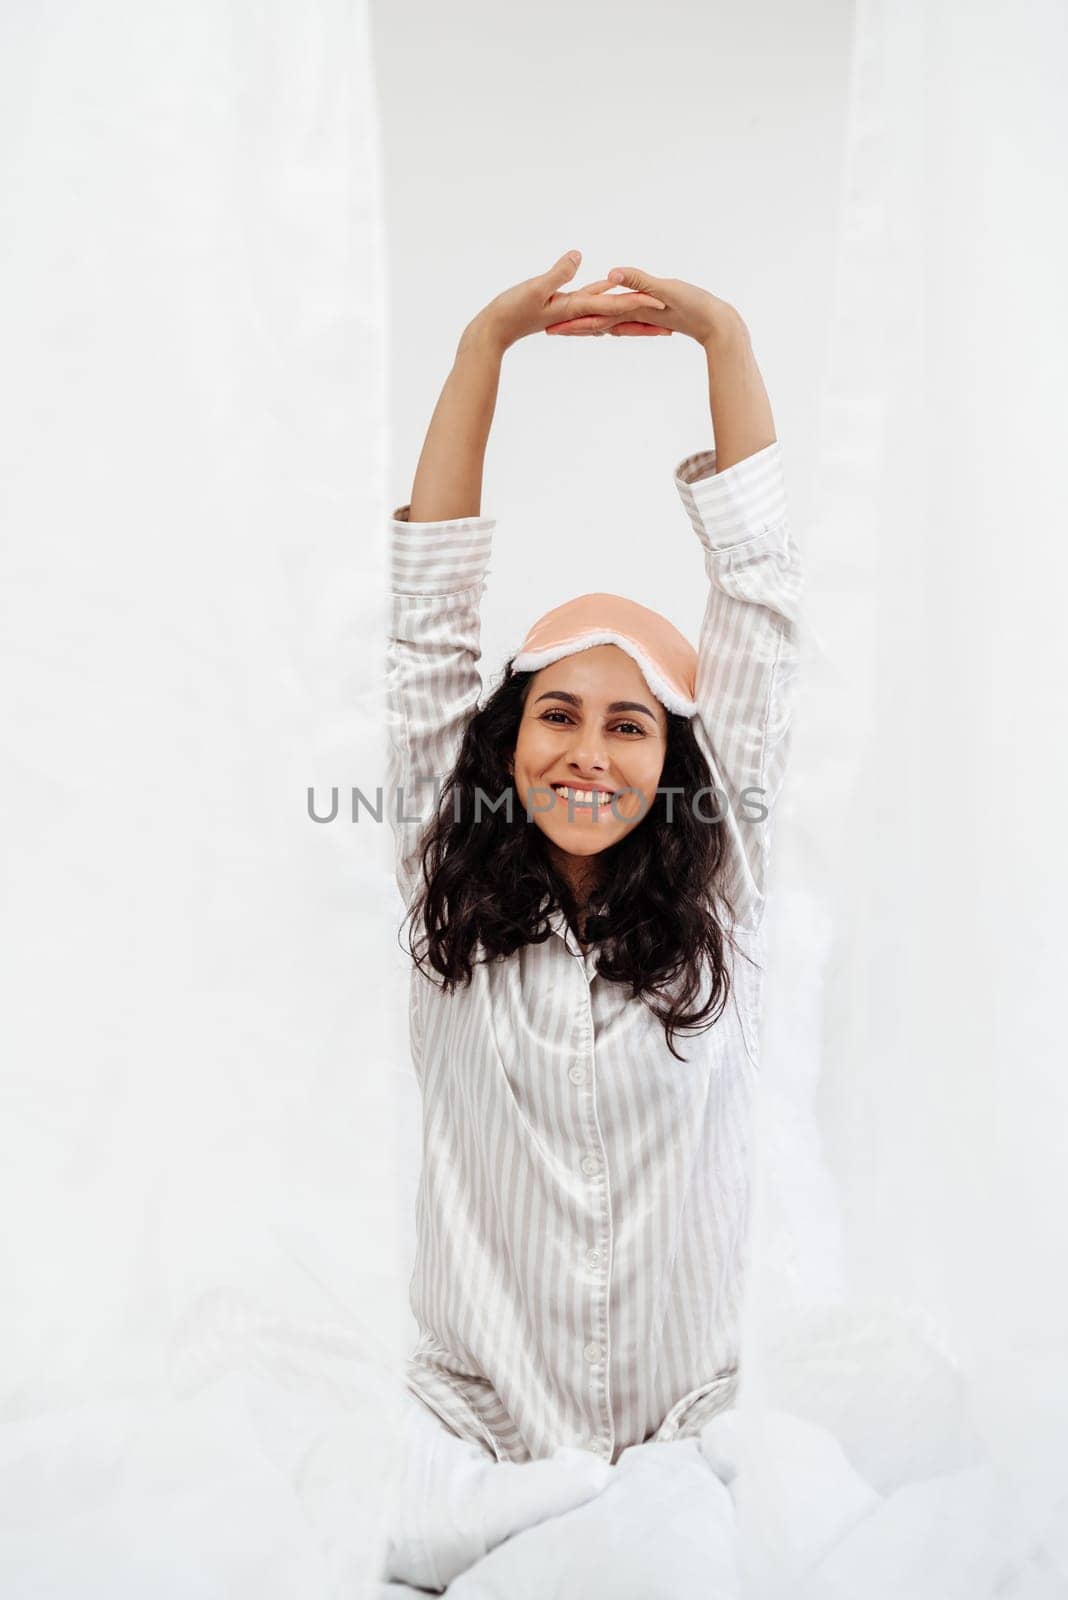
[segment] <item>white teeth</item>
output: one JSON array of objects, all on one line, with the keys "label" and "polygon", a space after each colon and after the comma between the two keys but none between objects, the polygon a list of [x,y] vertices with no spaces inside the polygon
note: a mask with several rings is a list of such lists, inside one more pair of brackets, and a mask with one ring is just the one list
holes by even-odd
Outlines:
[{"label": "white teeth", "polygon": [[576,804],[592,808],[596,799],[599,807],[609,803],[612,797],[612,791],[597,790],[592,792],[583,790],[570,789],[564,786],[553,786],[556,793],[563,798],[572,798]]}]

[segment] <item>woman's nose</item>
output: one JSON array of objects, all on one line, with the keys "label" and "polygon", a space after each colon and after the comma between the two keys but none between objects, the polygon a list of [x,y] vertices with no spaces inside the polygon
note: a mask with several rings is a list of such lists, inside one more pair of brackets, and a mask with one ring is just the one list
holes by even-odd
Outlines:
[{"label": "woman's nose", "polygon": [[601,772],[609,765],[607,753],[598,743],[592,741],[588,738],[576,740],[569,753],[569,761],[572,767]]}]

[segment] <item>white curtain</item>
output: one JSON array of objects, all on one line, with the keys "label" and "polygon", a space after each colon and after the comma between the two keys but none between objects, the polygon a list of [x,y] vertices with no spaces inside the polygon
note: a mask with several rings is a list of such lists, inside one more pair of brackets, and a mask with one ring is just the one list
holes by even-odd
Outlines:
[{"label": "white curtain", "polygon": [[[809,644],[787,811],[778,830],[747,1386],[742,1394],[752,1491],[743,1502],[745,1570],[754,1595],[970,1600],[994,1594],[1037,1600],[1068,1594],[1068,1077],[1061,1017],[1068,894],[1065,613],[1068,578],[1064,477],[1068,150],[1065,96],[1067,13],[1053,0],[978,5],[960,0],[858,0],[831,338],[823,395],[817,513],[809,530]],[[826,1427],[882,1504],[843,1504],[838,1527],[791,1478],[782,1414]],[[839,1555],[805,1588],[821,1544],[836,1540]],[[841,1537],[864,1515],[863,1537]]]},{"label": "white curtain", "polygon": [[[391,1456],[383,1382],[404,1348],[404,1262],[397,1241],[394,1104],[404,1047],[401,965],[378,930],[397,919],[383,830],[349,822],[348,791],[381,783],[385,486],[384,259],[370,44],[362,0],[70,4],[7,5],[2,24],[3,243],[0,291],[4,372],[0,450],[4,535],[4,1030],[0,1164],[4,1305],[0,1326],[0,1592],[14,1596],[325,1595],[377,1552],[380,1491]],[[338,820],[311,822],[306,791],[314,785],[321,815],[340,788]]]}]

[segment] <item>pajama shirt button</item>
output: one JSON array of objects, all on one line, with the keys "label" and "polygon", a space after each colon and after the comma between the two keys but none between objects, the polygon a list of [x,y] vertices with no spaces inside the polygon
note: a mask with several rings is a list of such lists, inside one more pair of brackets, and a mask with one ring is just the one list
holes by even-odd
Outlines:
[{"label": "pajama shirt button", "polygon": [[591,1249],[586,1251],[585,1259],[586,1265],[591,1268],[595,1267],[599,1264],[601,1259],[600,1252],[596,1249]]},{"label": "pajama shirt button", "polygon": [[593,1155],[588,1155],[582,1159],[581,1167],[584,1173],[588,1175],[595,1175],[600,1169],[600,1163],[599,1158]]},{"label": "pajama shirt button", "polygon": [[596,1342],[590,1342],[584,1348],[584,1355],[586,1360],[591,1364],[598,1362],[601,1358],[603,1352],[600,1344]]},{"label": "pajama shirt button", "polygon": [[579,1085],[585,1082],[586,1078],[586,1072],[583,1067],[576,1065],[569,1068],[569,1077],[572,1083]]}]

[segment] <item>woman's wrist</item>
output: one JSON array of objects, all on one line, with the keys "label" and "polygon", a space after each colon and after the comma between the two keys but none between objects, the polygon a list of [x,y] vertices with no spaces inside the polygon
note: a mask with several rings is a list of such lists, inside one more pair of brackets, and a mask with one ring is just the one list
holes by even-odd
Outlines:
[{"label": "woman's wrist", "polygon": [[748,328],[739,312],[727,302],[710,297],[714,300],[698,341],[709,355],[719,348],[741,340],[747,340],[749,336]]},{"label": "woman's wrist", "polygon": [[500,331],[489,317],[482,313],[478,313],[464,330],[459,341],[457,353],[472,353],[481,358],[500,361],[508,345]]}]

